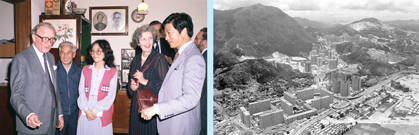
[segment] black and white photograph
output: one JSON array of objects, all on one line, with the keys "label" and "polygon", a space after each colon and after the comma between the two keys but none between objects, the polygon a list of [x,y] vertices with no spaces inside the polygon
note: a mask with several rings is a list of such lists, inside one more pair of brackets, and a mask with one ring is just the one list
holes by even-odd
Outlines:
[{"label": "black and white photograph", "polygon": [[133,49],[121,49],[121,56],[122,60],[132,60],[135,56],[135,50]]},{"label": "black and white photograph", "polygon": [[213,133],[217,135],[226,134],[254,135],[259,134],[314,135],[351,135],[370,134],[379,135],[418,134],[419,122],[419,21],[419,2],[411,0],[379,1],[341,0],[337,1],[321,0],[312,1],[300,0],[257,1],[243,0],[214,0],[214,66]]},{"label": "black and white photograph", "polygon": [[128,61],[123,61],[122,64],[122,69],[129,69],[130,67],[130,62]]},{"label": "black and white photograph", "polygon": [[93,18],[92,22],[93,20],[93,25],[95,30],[99,31],[103,31],[107,26],[108,22],[106,14],[102,12],[96,12],[98,13],[94,14]]},{"label": "black and white photograph", "polygon": [[112,17],[113,25],[112,24],[113,30],[117,31],[121,31],[121,29],[122,29],[124,25],[124,21],[123,18],[125,17],[123,17],[121,12],[116,11],[112,13]]},{"label": "black and white photograph", "polygon": [[128,7],[126,6],[121,6],[117,7],[91,7],[89,8],[90,12],[90,19],[92,22],[92,35],[127,35],[128,33],[128,20],[127,22],[128,16]]},{"label": "black and white photograph", "polygon": [[125,83],[129,83],[128,82],[129,68],[128,70],[123,68],[122,73],[122,77],[120,78],[122,78],[121,82],[127,84]]}]

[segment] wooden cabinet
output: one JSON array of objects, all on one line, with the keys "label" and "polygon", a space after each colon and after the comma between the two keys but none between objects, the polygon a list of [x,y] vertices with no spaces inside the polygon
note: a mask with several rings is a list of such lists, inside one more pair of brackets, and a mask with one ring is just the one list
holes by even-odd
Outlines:
[{"label": "wooden cabinet", "polygon": [[2,111],[0,111],[0,121],[1,119],[0,126],[0,134],[3,135],[12,135],[16,133],[15,126],[15,114],[16,114],[9,101],[10,99],[10,88],[7,86],[0,86],[0,108],[2,108]]},{"label": "wooden cabinet", "polygon": [[116,97],[114,105],[113,122],[112,121],[113,127],[113,132],[116,133],[124,133],[128,134],[129,132],[129,125],[131,102],[131,98],[128,97],[128,95],[127,91],[123,90],[119,90]]},{"label": "wooden cabinet", "polygon": [[[69,41],[76,45],[78,48],[76,51],[76,55],[72,62],[74,62],[79,65],[82,65],[82,61],[81,58],[82,54],[86,59],[87,57],[87,50],[86,52],[87,47],[91,44],[91,28],[90,21],[83,16],[81,15],[40,15],[39,18],[40,22],[49,22],[53,25],[56,30],[56,38],[58,38],[57,42],[53,45],[53,48],[49,51],[54,55],[55,59],[55,62],[58,62],[59,58],[58,52],[59,54],[58,46],[61,42],[65,41]],[[83,65],[87,65],[86,64],[86,62],[83,62]]]},{"label": "wooden cabinet", "polygon": [[7,43],[3,44],[0,44],[0,57],[3,58],[10,58],[14,57],[15,53],[15,43]]}]

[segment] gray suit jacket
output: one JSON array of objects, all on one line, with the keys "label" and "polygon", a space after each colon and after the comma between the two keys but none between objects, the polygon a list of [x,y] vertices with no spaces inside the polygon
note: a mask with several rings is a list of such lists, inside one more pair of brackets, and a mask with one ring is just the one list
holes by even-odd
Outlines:
[{"label": "gray suit jacket", "polygon": [[200,101],[201,93],[205,77],[205,62],[200,52],[193,42],[188,46],[186,47],[171,66],[164,80],[158,96],[158,101],[157,105],[159,110],[159,119],[157,125],[158,131],[160,135],[195,135],[199,134],[200,128]]},{"label": "gray suit jacket", "polygon": [[[57,121],[58,114],[62,114],[60,95],[57,85],[57,79],[56,72],[52,65],[55,65],[54,56],[50,53],[47,54],[49,66],[53,83],[55,90],[57,106],[55,110],[55,115],[51,116],[51,102],[52,98],[51,93],[49,87],[49,83],[46,76],[43,68],[39,59],[36,54],[35,49],[32,44],[31,46],[19,53],[14,56],[12,62],[10,82],[11,91],[11,95],[10,102],[12,106],[16,112],[16,130],[21,133],[30,134],[45,134],[51,126],[54,126],[58,123],[52,123],[50,122],[53,118]],[[27,126],[26,118],[32,112],[38,115],[38,117],[42,124],[40,127],[33,129]]]}]

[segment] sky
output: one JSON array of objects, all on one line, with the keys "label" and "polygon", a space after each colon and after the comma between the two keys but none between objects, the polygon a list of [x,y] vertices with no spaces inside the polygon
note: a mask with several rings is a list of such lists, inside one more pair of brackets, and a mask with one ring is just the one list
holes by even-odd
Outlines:
[{"label": "sky", "polygon": [[214,0],[214,9],[222,10],[226,10],[253,5],[259,3],[264,5],[277,7],[292,17],[300,17],[316,21],[331,23],[348,23],[365,18],[373,17],[382,21],[403,20],[408,20],[412,19],[417,20],[419,19],[419,0]]}]

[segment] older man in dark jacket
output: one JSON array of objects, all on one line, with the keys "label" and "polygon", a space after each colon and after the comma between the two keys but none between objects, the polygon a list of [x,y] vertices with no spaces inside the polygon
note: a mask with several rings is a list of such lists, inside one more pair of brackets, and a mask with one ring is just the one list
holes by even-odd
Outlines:
[{"label": "older man in dark jacket", "polygon": [[59,46],[59,53],[60,59],[56,65],[57,67],[57,77],[60,94],[61,98],[61,102],[63,110],[64,123],[64,127],[62,131],[57,130],[55,135],[64,135],[68,127],[68,135],[76,135],[77,127],[78,110],[79,111],[77,104],[78,94],[78,90],[79,82],[82,70],[82,68],[78,65],[71,61],[76,56],[76,46],[70,42],[62,42]]}]

